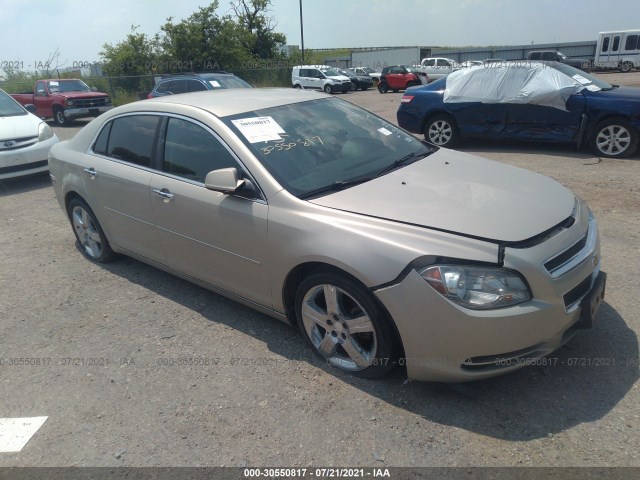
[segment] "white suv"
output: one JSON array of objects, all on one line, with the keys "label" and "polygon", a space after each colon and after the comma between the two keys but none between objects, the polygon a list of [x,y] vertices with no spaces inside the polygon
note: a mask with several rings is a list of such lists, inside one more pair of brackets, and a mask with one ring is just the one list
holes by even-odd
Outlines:
[{"label": "white suv", "polygon": [[431,81],[445,77],[452,72],[459,68],[455,60],[448,58],[435,58],[431,57],[422,59],[420,67],[428,76]]},{"label": "white suv", "polygon": [[323,90],[326,93],[332,93],[338,91],[345,93],[351,90],[352,85],[348,77],[341,74],[335,69],[329,66],[323,65],[305,65],[292,67],[292,84],[294,88],[306,88]]}]

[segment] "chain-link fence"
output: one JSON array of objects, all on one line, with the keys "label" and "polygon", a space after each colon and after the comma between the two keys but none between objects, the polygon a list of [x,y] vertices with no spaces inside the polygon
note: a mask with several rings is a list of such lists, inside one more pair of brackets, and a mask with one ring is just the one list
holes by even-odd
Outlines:
[{"label": "chain-link fence", "polygon": [[[111,97],[114,105],[120,105],[141,99],[147,98],[147,94],[151,91],[159,75],[151,75],[123,76],[111,77],[107,76],[97,77],[80,77],[88,86],[94,88],[98,91],[108,93]],[[255,87],[291,87],[291,69],[287,67],[280,68],[234,69],[233,73]],[[28,80],[0,82],[0,88],[9,93],[32,93],[37,79]]]}]

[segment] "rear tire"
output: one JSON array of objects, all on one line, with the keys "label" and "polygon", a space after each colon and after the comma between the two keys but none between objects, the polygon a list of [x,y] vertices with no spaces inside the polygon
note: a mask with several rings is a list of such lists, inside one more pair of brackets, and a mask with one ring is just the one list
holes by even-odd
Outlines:
[{"label": "rear tire", "polygon": [[100,263],[106,263],[114,260],[117,256],[112,250],[106,237],[100,225],[90,207],[80,198],[73,198],[68,206],[68,214],[79,248],[85,257],[92,261]]},{"label": "rear tire", "polygon": [[385,94],[387,93],[389,89],[387,84],[383,82],[380,82],[378,85],[378,90],[381,94]]},{"label": "rear tire", "polygon": [[425,141],[440,147],[450,148],[456,145],[459,140],[459,132],[457,124],[454,118],[447,114],[441,114],[433,117],[426,122],[424,132]]},{"label": "rear tire", "polygon": [[621,69],[621,72],[626,73],[630,72],[633,68],[633,64],[630,62],[622,62],[620,69]]}]

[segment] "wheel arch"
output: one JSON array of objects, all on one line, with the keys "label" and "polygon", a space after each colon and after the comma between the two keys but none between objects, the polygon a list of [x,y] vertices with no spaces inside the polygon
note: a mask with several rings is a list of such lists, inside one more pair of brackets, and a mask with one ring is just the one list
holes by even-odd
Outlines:
[{"label": "wheel arch", "polygon": [[640,135],[640,131],[634,126],[632,119],[627,115],[619,113],[615,113],[611,112],[594,118],[590,121],[587,130],[585,137],[588,141],[596,131],[597,126],[603,122],[618,119],[628,122],[638,135]]},{"label": "wheel arch", "polygon": [[460,133],[460,128],[458,123],[456,119],[450,112],[443,108],[438,108],[438,109],[430,111],[422,120],[420,127],[420,133],[424,133],[425,128],[428,122],[433,118],[439,115],[448,115],[454,120],[456,129],[458,130],[458,133]]},{"label": "wheel arch", "polygon": [[358,283],[371,293],[372,298],[384,312],[392,328],[395,338],[392,340],[397,348],[398,355],[404,356],[404,349],[400,334],[396,324],[386,307],[373,292],[370,287],[368,287],[357,277],[345,270],[335,265],[319,261],[310,261],[298,265],[291,270],[287,275],[283,284],[282,293],[282,299],[287,319],[292,326],[297,326],[297,319],[295,313],[295,298],[298,286],[304,278],[316,272],[324,271],[346,276],[353,281]]}]

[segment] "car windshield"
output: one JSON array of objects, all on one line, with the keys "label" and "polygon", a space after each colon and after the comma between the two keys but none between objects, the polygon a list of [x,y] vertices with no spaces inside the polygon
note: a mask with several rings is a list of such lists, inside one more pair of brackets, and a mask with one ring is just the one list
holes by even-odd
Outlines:
[{"label": "car windshield", "polygon": [[594,85],[603,90],[610,90],[614,87],[610,84],[574,67],[561,63],[554,63],[550,65],[555,69],[577,81],[587,87],[590,85]]},{"label": "car windshield", "polygon": [[29,113],[7,94],[4,91],[0,90],[0,117],[6,117],[26,115]]},{"label": "car windshield", "polygon": [[322,72],[327,76],[329,77],[334,76],[338,76],[342,75],[336,70],[331,68],[327,69],[321,69],[321,73]]},{"label": "car windshield", "polygon": [[79,80],[58,80],[54,81],[48,81],[47,84],[48,88],[51,93],[78,92],[87,92],[91,91],[90,87],[86,85],[83,81]]},{"label": "car windshield", "polygon": [[370,179],[405,163],[415,160],[434,151],[411,135],[372,113],[336,98],[326,98],[248,112],[223,118],[226,123],[248,147],[278,182],[291,193],[299,197],[307,197],[325,188],[354,181]]},{"label": "car windshield", "polygon": [[378,73],[374,69],[369,67],[365,67],[364,70],[366,72],[369,74],[372,73]]},{"label": "car windshield", "polygon": [[252,88],[252,86],[240,78],[233,75],[213,75],[209,76],[202,76],[214,89],[221,88]]}]

